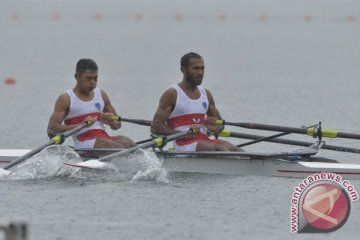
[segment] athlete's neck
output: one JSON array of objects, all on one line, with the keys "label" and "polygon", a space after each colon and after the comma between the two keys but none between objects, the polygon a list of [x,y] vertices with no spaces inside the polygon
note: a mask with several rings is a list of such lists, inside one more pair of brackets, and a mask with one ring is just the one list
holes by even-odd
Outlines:
[{"label": "athlete's neck", "polygon": [[88,100],[93,98],[93,90],[89,91],[84,90],[80,88],[77,86],[76,85],[73,89],[74,93],[81,99]]},{"label": "athlete's neck", "polygon": [[191,82],[187,81],[184,78],[183,80],[179,85],[182,89],[193,92],[193,91],[197,91],[198,89],[198,87],[196,83]]}]

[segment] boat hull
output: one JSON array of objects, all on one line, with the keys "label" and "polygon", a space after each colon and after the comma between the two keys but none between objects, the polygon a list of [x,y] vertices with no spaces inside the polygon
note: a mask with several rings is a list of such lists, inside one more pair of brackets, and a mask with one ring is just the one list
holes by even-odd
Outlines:
[{"label": "boat hull", "polygon": [[[330,172],[339,174],[346,178],[360,178],[360,165],[356,164],[348,164],[329,162],[321,162],[299,161],[293,162],[280,159],[267,159],[263,160],[259,159],[246,159],[224,158],[192,158],[194,157],[186,158],[172,157],[170,158],[165,158],[161,159],[163,168],[170,172],[204,173],[214,174],[237,175],[253,175],[266,176],[289,177],[304,178],[315,173]],[[311,159],[312,161],[317,159]]]},{"label": "boat hull", "polygon": [[[281,159],[253,159],[244,157],[228,156],[218,156],[214,157],[210,156],[177,156],[169,155],[163,152],[156,152],[157,155],[161,162],[161,166],[169,172],[198,173],[232,175],[252,175],[265,176],[288,177],[304,178],[314,173],[329,172],[340,174],[345,178],[360,178],[360,164],[353,164],[339,163],[333,160],[316,157],[303,158],[299,161],[292,161]],[[32,150],[26,149],[0,149],[0,167],[3,167],[11,161],[25,154]],[[118,163],[118,168],[121,169],[121,161],[112,160],[115,165]]]}]

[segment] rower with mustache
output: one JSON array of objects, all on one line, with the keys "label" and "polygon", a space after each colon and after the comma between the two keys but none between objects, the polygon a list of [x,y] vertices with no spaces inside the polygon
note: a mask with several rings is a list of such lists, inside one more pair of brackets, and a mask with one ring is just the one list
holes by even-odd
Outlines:
[{"label": "rower with mustache", "polygon": [[217,119],[221,119],[221,115],[215,105],[214,99],[210,91],[201,86],[205,71],[204,60],[199,54],[191,52],[184,55],[181,59],[181,71],[183,74],[183,78],[181,82],[173,85],[167,90],[163,94],[160,99],[159,104],[153,119],[151,127],[151,132],[160,135],[169,135],[183,131],[188,131],[190,127],[199,129],[198,133],[189,135],[187,138],[176,140],[174,146],[176,151],[241,151],[241,149],[226,141],[215,139],[210,139],[207,133],[217,134],[223,130],[223,126],[214,125]]}]

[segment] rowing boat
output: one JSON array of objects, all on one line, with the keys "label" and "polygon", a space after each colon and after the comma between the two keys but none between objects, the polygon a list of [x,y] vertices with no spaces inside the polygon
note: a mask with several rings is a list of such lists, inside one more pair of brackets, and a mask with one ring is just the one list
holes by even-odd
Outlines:
[{"label": "rowing boat", "polygon": [[[284,177],[306,177],[311,174],[323,172],[330,172],[339,174],[347,178],[360,178],[360,164],[340,163],[334,160],[315,156],[320,148],[325,144],[322,142],[318,142],[310,147],[288,152],[269,153],[249,152],[181,152],[152,150],[160,160],[161,166],[169,172],[200,173],[213,174],[236,175],[254,175]],[[119,149],[82,149],[77,151],[84,160],[95,159],[90,163],[101,157],[106,156],[112,153],[119,151]],[[25,154],[31,150],[24,149],[0,149],[0,163],[7,163]],[[73,167],[90,168],[100,168],[85,162],[79,163],[64,163]],[[111,162],[121,169],[121,162],[114,158]],[[127,156],[121,156],[126,158]],[[104,164],[106,163],[98,162]]]}]

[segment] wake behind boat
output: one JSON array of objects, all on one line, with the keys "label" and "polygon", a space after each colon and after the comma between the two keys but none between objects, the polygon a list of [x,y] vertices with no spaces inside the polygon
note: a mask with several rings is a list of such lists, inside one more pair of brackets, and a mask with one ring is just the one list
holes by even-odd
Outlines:
[{"label": "wake behind boat", "polygon": [[[324,144],[324,142],[318,142],[311,146],[294,151],[286,152],[265,153],[257,152],[179,152],[171,151],[149,150],[153,153],[160,159],[161,167],[165,169],[169,172],[196,173],[232,175],[254,175],[265,176],[288,177],[306,177],[311,174],[325,172],[330,172],[339,174],[346,178],[360,178],[360,164],[341,163],[335,160],[315,156]],[[64,164],[75,167],[86,168],[102,168],[106,163],[96,160],[102,157],[121,151],[120,149],[82,149],[76,151],[85,161],[80,163],[73,163],[65,162]],[[6,164],[15,159],[30,151],[26,149],[0,149],[0,164]],[[121,170],[122,168],[121,161],[115,158],[112,162]],[[120,158],[128,158],[130,155],[125,155]],[[86,161],[86,160],[92,159],[92,161]]]}]

